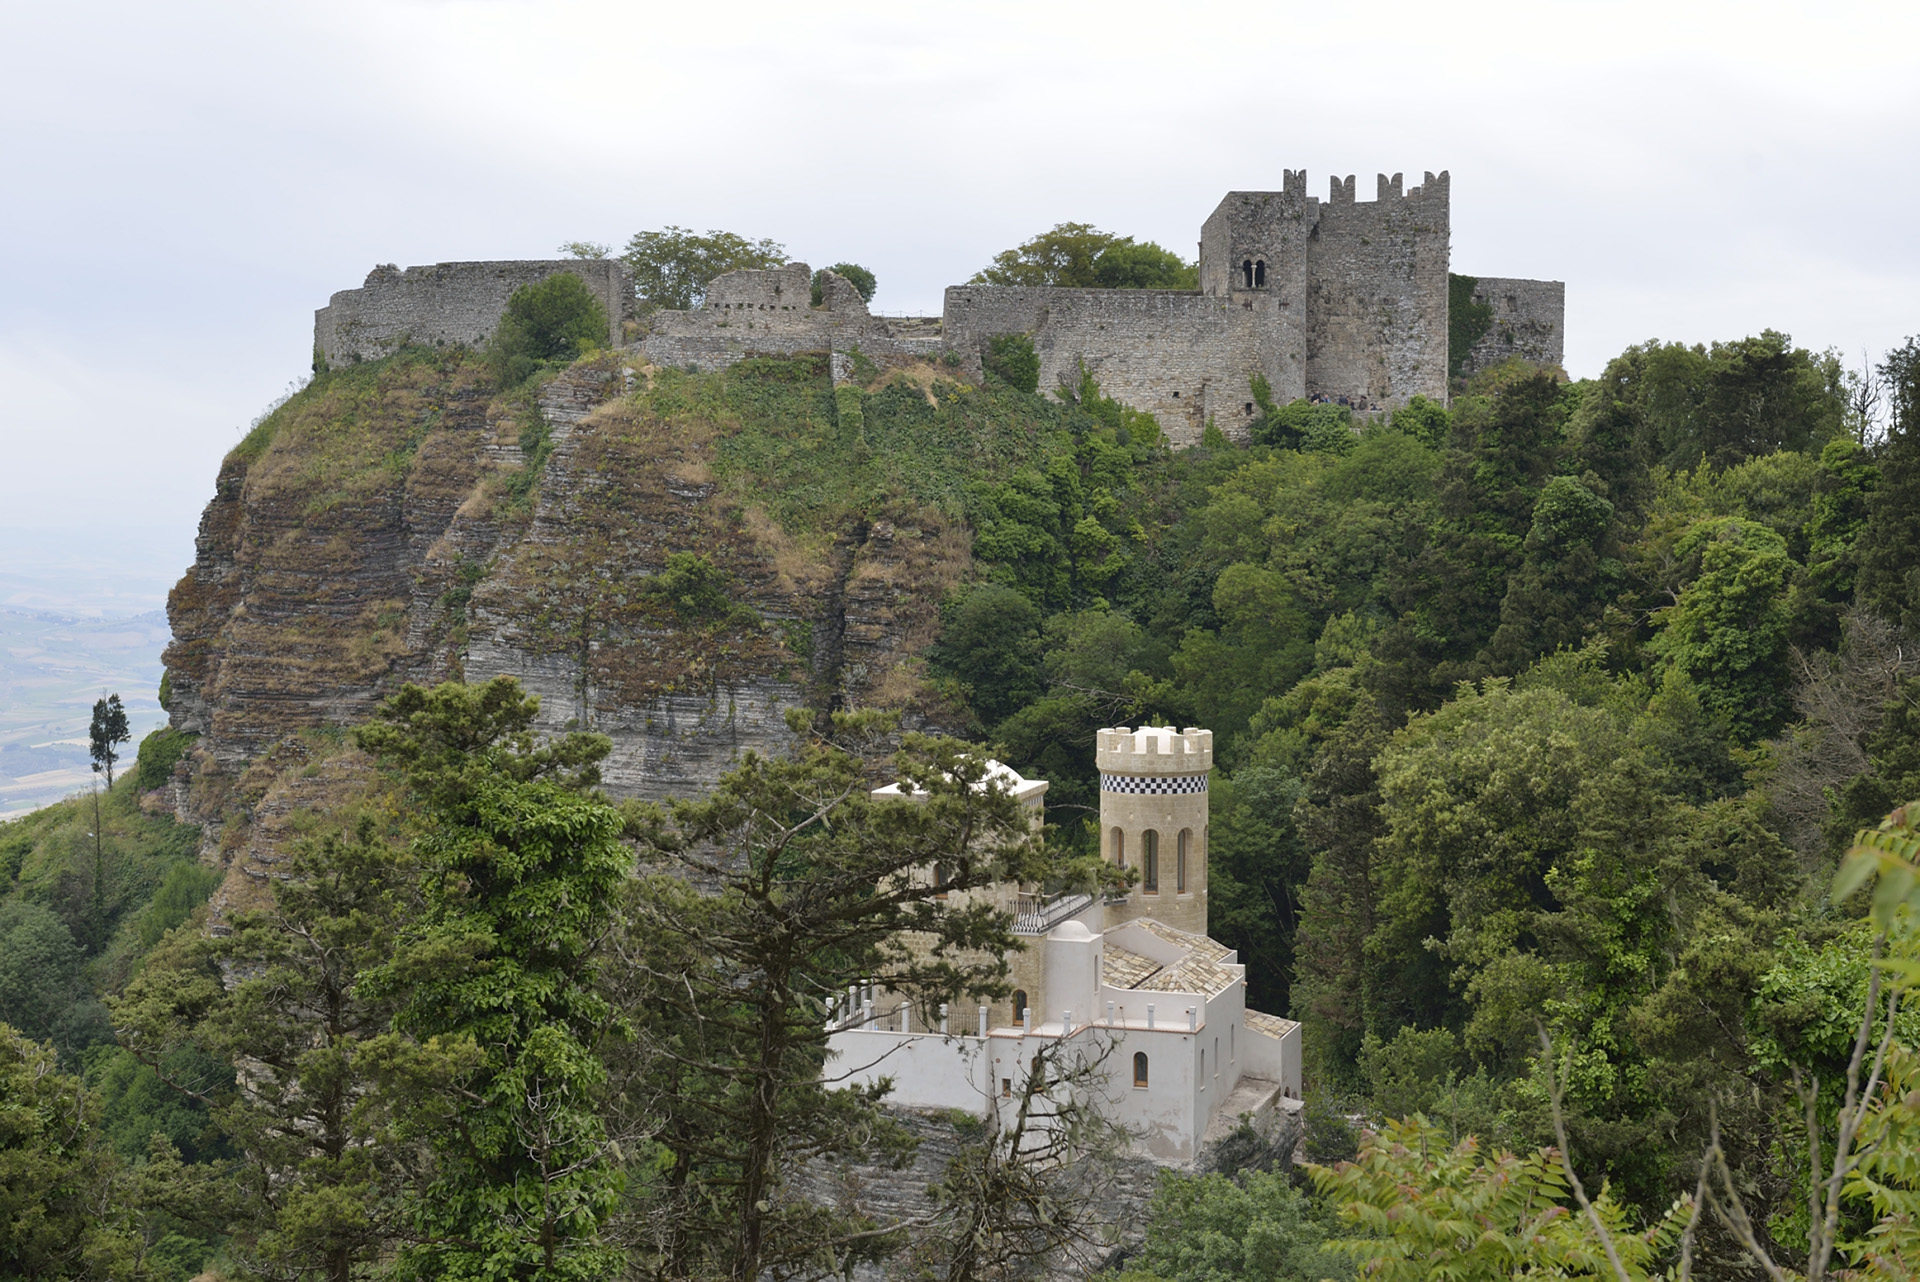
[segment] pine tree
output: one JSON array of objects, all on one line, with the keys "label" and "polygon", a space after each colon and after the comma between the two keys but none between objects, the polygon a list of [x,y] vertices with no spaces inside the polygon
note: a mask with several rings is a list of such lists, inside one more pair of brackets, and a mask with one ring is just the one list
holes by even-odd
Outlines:
[{"label": "pine tree", "polygon": [[619,813],[591,791],[610,742],[600,735],[573,734],[543,745],[531,730],[539,704],[507,677],[483,685],[404,686],[356,736],[361,746],[401,771],[425,811],[426,834],[415,844],[422,871],[423,908],[418,921],[400,936],[392,961],[356,988],[370,998],[395,998],[394,1028],[416,1048],[418,1087],[402,1105],[402,1133],[425,1140],[435,1156],[434,1174],[411,1191],[412,1243],[400,1253],[404,1276],[568,1281],[612,1276],[622,1259],[601,1233],[620,1201],[625,1172],[603,1126],[599,1099],[607,1076],[600,1045],[623,1027],[598,989],[599,949],[631,867]]},{"label": "pine tree", "polygon": [[131,737],[128,719],[119,695],[115,693],[97,701],[94,707],[90,729],[90,753],[95,773],[106,772],[109,790],[113,785],[113,768],[118,759],[117,746],[129,742]]},{"label": "pine tree", "polygon": [[1910,338],[1904,346],[1889,354],[1879,371],[1890,395],[1892,419],[1886,440],[1878,448],[1881,479],[1867,501],[1868,518],[1857,544],[1857,601],[1886,619],[1910,630],[1920,629],[1920,338]]}]

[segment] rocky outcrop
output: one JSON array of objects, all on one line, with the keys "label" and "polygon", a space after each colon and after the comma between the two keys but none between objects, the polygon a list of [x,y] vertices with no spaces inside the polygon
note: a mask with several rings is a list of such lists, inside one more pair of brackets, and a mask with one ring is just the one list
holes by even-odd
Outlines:
[{"label": "rocky outcrop", "polygon": [[[739,427],[725,407],[653,395],[655,371],[628,352],[577,365],[530,394],[494,395],[477,356],[439,348],[332,373],[274,414],[225,460],[198,534],[195,563],[170,596],[172,721],[201,735],[182,817],[245,819],[266,790],[242,783],[278,743],[338,732],[403,682],[513,675],[541,697],[544,728],[586,727],[614,739],[605,782],[615,796],[656,797],[705,789],[743,749],[774,750],[787,740],[787,709],[876,703],[913,709],[923,694],[915,657],[933,639],[939,601],[968,566],[968,536],[950,516],[893,496],[821,514],[809,529],[780,524],[754,499],[755,485],[720,475],[715,453]],[[833,405],[827,362],[782,365],[784,386]],[[668,571],[678,553],[698,556],[692,588]],[[678,396],[697,381],[676,372]]]}]

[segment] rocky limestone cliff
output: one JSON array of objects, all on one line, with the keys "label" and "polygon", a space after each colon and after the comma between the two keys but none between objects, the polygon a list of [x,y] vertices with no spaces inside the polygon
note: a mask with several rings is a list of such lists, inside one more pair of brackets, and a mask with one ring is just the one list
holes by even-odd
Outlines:
[{"label": "rocky limestone cliff", "polygon": [[[614,740],[605,780],[614,796],[652,797],[701,791],[744,749],[775,750],[785,741],[790,707],[897,706],[922,725],[941,721],[918,660],[936,632],[939,602],[968,573],[970,537],[958,516],[960,486],[1022,457],[1040,426],[981,415],[985,394],[926,370],[871,374],[868,388],[834,388],[825,356],[748,362],[716,375],[656,369],[618,351],[574,366],[533,390],[496,394],[480,359],[460,349],[433,349],[326,375],[273,414],[225,460],[200,526],[194,564],[170,595],[172,724],[202,737],[176,776],[181,817],[208,824],[208,842],[264,878],[274,857],[267,819],[289,805],[326,806],[314,764],[342,751],[343,733],[400,683],[513,675],[541,696],[544,727],[586,726]],[[668,573],[673,556],[693,553],[699,583]],[[346,794],[364,785],[362,770],[324,772]]]}]

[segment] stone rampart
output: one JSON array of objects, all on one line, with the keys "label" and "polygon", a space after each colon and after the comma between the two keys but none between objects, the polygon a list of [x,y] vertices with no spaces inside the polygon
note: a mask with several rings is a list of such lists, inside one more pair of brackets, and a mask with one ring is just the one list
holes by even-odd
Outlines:
[{"label": "stone rampart", "polygon": [[1561,367],[1564,361],[1565,284],[1558,281],[1479,277],[1473,291],[1474,301],[1492,307],[1491,323],[1486,333],[1475,343],[1463,365],[1463,373],[1470,375],[1516,356],[1542,366]]},{"label": "stone rampart", "polygon": [[[713,371],[750,356],[831,352],[840,378],[853,348],[881,365],[945,357],[976,378],[991,338],[1016,332],[1031,336],[1041,363],[1040,390],[1076,385],[1084,367],[1114,399],[1154,415],[1173,446],[1197,445],[1209,423],[1242,440],[1256,412],[1252,377],[1264,377],[1276,402],[1318,396],[1388,410],[1418,395],[1446,399],[1451,177],[1444,171],[1403,192],[1403,175],[1378,175],[1376,200],[1358,201],[1354,176],[1332,177],[1326,201],[1308,196],[1306,171],[1288,170],[1281,191],[1228,192],[1201,227],[1198,290],[1119,290],[961,285],[947,289],[943,317],[895,321],[873,316],[851,282],[824,272],[821,302],[812,303],[812,275],[805,263],[729,273],[714,280],[697,310],[653,312],[639,348],[653,364]],[[360,290],[342,291],[316,315],[316,345],[329,362],[385,354],[403,341],[481,343],[491,334],[511,289],[561,270],[577,272],[608,302],[614,341],[631,291],[623,266],[613,261],[446,263],[409,269],[377,268]],[[1564,286],[1558,282],[1483,278],[1475,296],[1493,308],[1493,322],[1466,363],[1469,373],[1515,355],[1552,366],[1563,360]]]},{"label": "stone rampart", "polygon": [[874,317],[852,283],[830,271],[823,274],[821,305],[810,305],[812,271],[798,261],[774,269],[750,269],[728,273],[713,280],[700,308],[684,311],[659,310],[650,319],[650,331],[640,343],[642,354],[655,365],[715,370],[754,355],[788,356],[804,352],[845,352],[855,347],[880,364],[938,356],[942,346],[938,332],[899,334],[886,319]]},{"label": "stone rampart", "polygon": [[580,277],[607,311],[609,346],[622,341],[621,322],[631,311],[632,285],[624,263],[608,260],[523,260],[444,263],[400,269],[389,264],[374,268],[361,288],[334,293],[328,305],[315,312],[315,348],[329,364],[375,359],[389,354],[405,343],[482,345],[490,338],[513,291],[565,271]]},{"label": "stone rampart", "polygon": [[[963,285],[946,289],[943,338],[969,369],[977,370],[989,338],[1014,332],[1030,334],[1041,362],[1040,390],[1078,383],[1082,362],[1107,395],[1154,415],[1174,446],[1197,445],[1209,417],[1228,435],[1244,434],[1253,403],[1249,376],[1261,370],[1260,327],[1273,316],[1273,299],[1262,298],[1256,307],[1194,291],[1076,289]],[[1280,385],[1275,392],[1287,398],[1300,391]]]}]

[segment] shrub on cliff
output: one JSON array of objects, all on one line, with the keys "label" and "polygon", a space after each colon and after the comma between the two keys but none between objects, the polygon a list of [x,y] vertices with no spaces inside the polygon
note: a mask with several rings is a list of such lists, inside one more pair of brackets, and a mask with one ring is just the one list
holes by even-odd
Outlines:
[{"label": "shrub on cliff", "polygon": [[561,272],[535,283],[521,287],[513,292],[488,350],[489,362],[503,387],[522,382],[546,361],[572,359],[604,341],[609,326],[605,310],[582,279],[570,272]]}]

